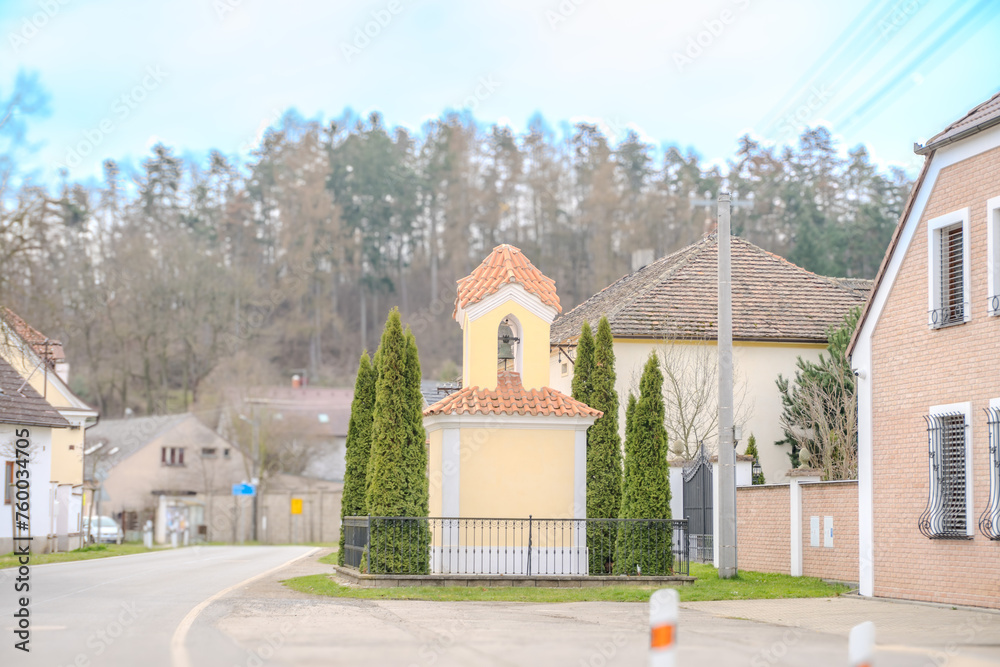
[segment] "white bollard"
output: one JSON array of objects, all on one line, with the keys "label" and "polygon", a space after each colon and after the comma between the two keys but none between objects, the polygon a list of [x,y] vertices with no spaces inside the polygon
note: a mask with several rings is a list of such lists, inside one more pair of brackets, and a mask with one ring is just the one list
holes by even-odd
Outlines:
[{"label": "white bollard", "polygon": [[874,663],[875,633],[875,624],[869,621],[855,626],[851,630],[849,636],[849,662],[851,667],[871,667]]},{"label": "white bollard", "polygon": [[650,599],[650,656],[649,663],[650,667],[674,667],[676,663],[677,631],[677,624],[679,612],[679,597],[676,589],[668,588],[659,590],[653,593]]}]

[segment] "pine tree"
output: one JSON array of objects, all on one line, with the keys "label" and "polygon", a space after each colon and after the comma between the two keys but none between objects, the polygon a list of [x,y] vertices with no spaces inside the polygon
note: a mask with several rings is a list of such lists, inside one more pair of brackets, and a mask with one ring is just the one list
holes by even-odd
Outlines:
[{"label": "pine tree", "polygon": [[372,573],[426,573],[429,567],[425,523],[418,518],[427,516],[428,501],[427,464],[422,414],[415,406],[419,393],[420,370],[417,348],[411,332],[404,333],[398,308],[390,312],[384,329],[378,354],[378,375],[374,410],[373,429],[366,500],[368,514],[379,517],[406,517],[402,520],[373,520],[370,530],[370,560]]},{"label": "pine tree", "polygon": [[[620,515],[621,519],[671,519],[670,504],[669,468],[667,462],[667,434],[664,426],[663,381],[657,356],[653,352],[647,361],[640,384],[640,397],[636,403],[631,396],[627,414],[632,413],[627,425],[625,468],[622,503]],[[619,526],[614,567],[615,574],[628,574],[665,575],[671,572],[673,564],[672,541],[672,527],[669,521],[662,523],[631,521]]]},{"label": "pine tree", "polygon": [[[744,454],[753,458],[753,465],[759,466],[759,454],[757,449],[755,436],[752,433],[749,437],[747,445]],[[759,471],[761,472],[753,473],[752,480],[752,485],[761,485],[766,483],[763,471]]]},{"label": "pine tree", "polygon": [[594,341],[589,323],[585,321],[583,324],[581,334],[578,340],[574,362],[572,386],[572,397],[577,400],[590,405],[590,391],[594,361]]},{"label": "pine tree", "polygon": [[376,372],[372,364],[367,351],[361,355],[356,379],[346,442],[346,465],[341,512],[342,521],[338,559],[339,565],[344,565],[345,547],[345,532],[343,528],[343,519],[347,516],[359,516],[367,514],[365,501],[367,473],[371,443],[375,394]]},{"label": "pine tree", "polygon": [[[589,405],[604,413],[587,431],[587,518],[617,518],[621,507],[622,477],[621,444],[618,426],[618,396],[615,388],[616,376],[612,334],[607,318],[602,317],[598,326],[594,350]],[[587,534],[590,557],[590,573],[609,573],[611,560],[614,532],[611,526],[591,524]]]},{"label": "pine tree", "polygon": [[[845,416],[856,413],[857,392],[852,368],[845,352],[860,317],[860,307],[850,311],[839,324],[833,325],[828,329],[827,356],[821,355],[817,363],[798,357],[794,382],[780,374],[776,380],[783,406],[780,420],[785,438],[775,444],[792,446],[788,455],[793,467],[799,467],[799,452],[803,447],[811,454],[810,466],[823,469],[829,479],[850,479],[856,477],[857,439],[856,417],[845,424]],[[825,429],[828,436],[833,435],[839,443],[846,443],[846,451],[840,446],[831,448],[822,436]],[[816,424],[817,407],[823,413],[825,426]],[[831,432],[830,425],[841,425]]]}]

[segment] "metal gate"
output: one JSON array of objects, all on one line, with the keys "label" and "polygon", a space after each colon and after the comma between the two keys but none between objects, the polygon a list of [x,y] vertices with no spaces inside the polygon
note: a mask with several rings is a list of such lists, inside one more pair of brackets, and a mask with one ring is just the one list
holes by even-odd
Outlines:
[{"label": "metal gate", "polygon": [[683,469],[683,505],[684,517],[689,521],[689,552],[691,560],[699,562],[711,562],[713,558],[713,474],[711,462],[702,445],[698,455]]}]

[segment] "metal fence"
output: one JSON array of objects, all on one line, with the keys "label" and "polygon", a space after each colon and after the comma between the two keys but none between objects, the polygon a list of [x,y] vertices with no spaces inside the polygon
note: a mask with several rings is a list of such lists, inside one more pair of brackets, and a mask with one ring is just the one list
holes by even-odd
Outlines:
[{"label": "metal fence", "polygon": [[426,518],[353,516],[344,518],[345,565],[374,574],[450,574],[545,576],[689,574],[687,521],[660,519],[556,519],[516,518]]}]

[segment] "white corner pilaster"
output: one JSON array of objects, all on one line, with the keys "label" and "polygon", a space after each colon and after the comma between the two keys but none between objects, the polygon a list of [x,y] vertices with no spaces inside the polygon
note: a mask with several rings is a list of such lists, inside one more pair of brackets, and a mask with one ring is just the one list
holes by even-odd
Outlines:
[{"label": "white corner pilaster", "polygon": [[792,475],[789,477],[790,503],[790,576],[803,576],[803,522],[801,483],[806,482],[817,482],[821,479],[819,475],[799,476]]},{"label": "white corner pilaster", "polygon": [[574,486],[573,517],[577,519],[587,518],[586,495],[586,486],[587,476],[586,472],[587,456],[587,429],[575,430],[574,453]]},{"label": "white corner pilaster", "polygon": [[719,529],[720,520],[719,516],[720,498],[719,494],[720,486],[720,471],[718,462],[712,463],[712,523],[713,541],[713,566],[719,568],[719,542],[720,544]]},{"label": "white corner pilaster", "polygon": [[442,504],[441,513],[443,517],[460,517],[460,463],[461,459],[460,428],[444,428],[442,432]]},{"label": "white corner pilaster", "polygon": [[803,564],[803,550],[802,541],[803,537],[802,522],[802,507],[800,479],[795,477],[790,477],[790,575],[795,576],[802,576]]}]

